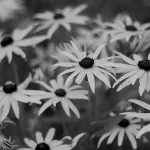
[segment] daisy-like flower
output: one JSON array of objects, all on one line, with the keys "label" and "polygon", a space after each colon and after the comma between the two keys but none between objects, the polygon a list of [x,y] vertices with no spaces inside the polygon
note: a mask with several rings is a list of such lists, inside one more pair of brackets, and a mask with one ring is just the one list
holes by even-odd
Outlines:
[{"label": "daisy-like flower", "polygon": [[30,26],[24,29],[16,29],[11,33],[13,34],[7,35],[6,33],[6,35],[2,33],[0,35],[0,61],[6,56],[8,58],[8,62],[11,63],[12,59],[12,54],[15,53],[16,55],[20,55],[21,57],[25,59],[26,58],[26,54],[24,53],[22,49],[23,47],[34,46],[39,43],[46,39],[46,36],[36,36],[27,38],[26,36],[28,35],[33,28],[33,26]]},{"label": "daisy-like flower", "polygon": [[41,132],[36,132],[36,142],[27,138],[24,139],[24,140],[27,146],[28,144],[29,148],[20,148],[17,150],[69,150],[71,149],[69,145],[65,144],[62,144],[64,143],[60,140],[61,141],[55,140],[53,140],[55,132],[55,130],[56,129],[52,128],[47,132],[45,139],[44,140],[43,136]]},{"label": "daisy-like flower", "polygon": [[134,60],[133,60],[118,52],[114,52],[117,54],[128,64],[118,64],[114,65],[118,67],[116,72],[119,73],[125,73],[124,75],[117,80],[113,86],[114,87],[119,83],[125,80],[121,85],[120,84],[117,90],[118,91],[122,90],[123,88],[131,84],[134,85],[134,84],[139,77],[139,89],[140,97],[146,89],[147,93],[148,92],[150,91],[150,52],[147,59],[141,59],[143,58],[139,55],[135,54],[133,56]]},{"label": "daisy-like flower", "polygon": [[[29,103],[27,102],[34,103],[41,104],[41,103],[37,97],[38,96],[43,97],[41,96],[47,94],[47,92],[38,90],[30,90],[24,89],[28,86],[32,79],[31,75],[29,75],[26,79],[25,81],[18,85],[10,81],[6,82],[1,88],[0,86],[0,108],[2,108],[3,109],[1,117],[1,121],[5,119],[7,116],[9,112],[11,106],[12,106],[14,113],[17,118],[19,118],[19,107],[18,102]],[[36,98],[34,97],[35,95],[36,97]]]},{"label": "daisy-like flower", "polygon": [[21,0],[0,0],[0,20],[2,21],[6,21],[6,20],[14,18],[18,13],[20,13],[21,10],[23,13],[24,9],[24,8],[22,4]]},{"label": "daisy-like flower", "polygon": [[[150,119],[150,113],[144,113],[130,112],[125,112],[121,114],[127,115],[133,117],[135,117],[146,120],[147,121],[149,121]],[[149,110],[150,112],[150,105],[140,100],[134,99],[133,99],[129,100],[129,101],[142,107],[145,109]],[[149,124],[145,126],[138,132],[139,133],[135,136],[138,138],[139,138],[144,134],[147,132],[150,132],[150,124]]]},{"label": "daisy-like flower", "polygon": [[39,13],[35,15],[35,18],[40,20],[36,23],[40,25],[39,26],[37,29],[37,31],[43,30],[44,29],[48,29],[47,34],[49,38],[51,38],[53,34],[59,27],[59,26],[63,26],[67,31],[70,31],[71,29],[71,25],[69,24],[76,24],[83,25],[87,23],[88,17],[80,15],[78,14],[81,13],[87,6],[83,4],[79,6],[74,9],[70,8],[72,7],[67,7],[62,10],[56,10],[54,13],[49,11],[43,13]]},{"label": "daisy-like flower", "polygon": [[78,142],[86,133],[82,133],[76,136],[72,139],[73,138],[69,136],[65,136],[62,140],[64,144],[67,144],[71,146],[71,149],[76,146]]},{"label": "daisy-like flower", "polygon": [[129,16],[125,14],[120,14],[118,15],[117,15],[113,23],[104,23],[103,26],[105,26],[106,30],[105,28],[105,33],[103,34],[107,34],[106,33],[111,35],[112,37],[111,41],[114,42],[112,41],[120,40],[125,38],[127,42],[132,37],[138,36],[141,37],[145,34],[147,34],[150,30],[149,31],[150,25],[150,23],[141,24],[137,21],[133,21],[130,16]]},{"label": "daisy-like flower", "polygon": [[56,80],[51,80],[50,82],[51,86],[50,86],[45,83],[41,81],[37,81],[36,83],[38,83],[43,86],[43,87],[49,91],[49,95],[46,95],[45,98],[49,98],[49,100],[43,104],[39,111],[39,115],[44,112],[47,108],[53,104],[55,107],[58,102],[61,102],[63,108],[67,115],[70,116],[70,112],[69,108],[75,113],[77,117],[80,117],[80,115],[77,109],[74,105],[70,100],[71,99],[83,99],[87,100],[88,98],[87,93],[88,95],[88,91],[87,90],[83,90],[81,89],[82,87],[78,85],[71,86],[72,82],[68,83],[64,83],[64,80],[62,76],[58,76],[57,78],[57,82]]},{"label": "daisy-like flower", "polygon": [[126,134],[131,144],[133,149],[137,149],[137,143],[135,137],[137,134],[140,128],[140,119],[136,119],[132,117],[125,116],[122,120],[112,127],[107,133],[103,134],[99,140],[98,145],[99,148],[101,144],[108,136],[107,144],[111,144],[113,142],[117,135],[118,135],[118,146],[121,146],[125,137]]},{"label": "daisy-like flower", "polygon": [[70,82],[75,76],[77,76],[75,81],[77,84],[81,84],[86,75],[90,86],[93,93],[95,92],[95,80],[94,75],[99,79],[105,83],[109,88],[111,87],[110,83],[108,79],[105,75],[106,74],[110,75],[111,77],[115,79],[115,77],[109,72],[112,72],[111,64],[109,61],[109,67],[108,64],[107,65],[109,59],[112,59],[112,57],[102,58],[104,59],[98,59],[98,57],[105,45],[105,44],[102,45],[97,48],[94,53],[89,54],[86,52],[81,50],[81,48],[73,41],[71,41],[70,50],[72,52],[66,51],[67,52],[62,51],[61,54],[66,56],[73,62],[60,62],[54,65],[54,67],[58,67],[59,66],[64,67],[68,67],[71,69],[68,69],[62,72],[60,75],[65,75],[63,74],[71,73],[71,75],[67,78],[66,83]]}]

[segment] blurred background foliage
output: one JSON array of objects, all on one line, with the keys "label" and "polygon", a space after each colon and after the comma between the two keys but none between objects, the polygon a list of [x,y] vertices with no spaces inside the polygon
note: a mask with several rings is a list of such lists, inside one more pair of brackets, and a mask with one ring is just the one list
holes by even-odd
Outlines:
[{"label": "blurred background foliage", "polygon": [[[53,11],[58,8],[63,8],[66,6],[77,6],[81,4],[86,3],[89,7],[82,13],[94,19],[97,15],[101,15],[103,19],[109,21],[113,19],[118,13],[125,12],[129,13],[133,19],[135,19],[145,23],[150,21],[150,0],[24,0],[26,11],[22,12],[14,19],[5,22],[0,24],[1,29],[5,30],[7,32],[11,32],[15,28],[19,27],[23,27],[32,22],[32,18],[35,13],[40,12],[47,10]],[[56,127],[56,138],[61,139],[65,135],[69,135],[74,136],[82,132],[87,131],[88,127],[88,114],[89,110],[88,105],[86,101],[74,101],[81,114],[81,118],[77,120],[73,113],[71,118],[67,117],[59,104],[56,108],[52,107],[48,109],[39,117],[37,115],[40,106],[36,105],[24,105],[25,114],[22,116],[20,116],[22,120],[21,128],[18,121],[13,117],[13,113],[9,116],[16,124],[16,126],[10,125],[3,131],[7,137],[11,136],[15,140],[18,145],[24,145],[23,138],[25,136],[29,137],[34,139],[35,131],[40,131],[46,134],[47,130],[51,127]],[[96,98],[91,97],[92,101],[92,115],[94,121],[94,117],[98,117],[100,119],[107,115],[107,113],[115,109],[116,113],[124,110],[126,105],[129,98],[139,98],[136,86],[135,88],[130,86],[119,92],[116,92],[116,89],[97,88],[95,96]],[[32,70],[30,63],[36,56],[34,52],[34,48],[29,48],[25,50],[27,54],[28,61],[24,61],[21,57],[15,56],[11,65],[8,64],[5,58],[0,65],[0,84],[3,84],[7,80],[15,80],[15,76],[12,69],[13,64],[16,63],[20,82],[23,81]],[[64,42],[69,42],[71,38],[76,36],[76,31],[77,27],[73,25],[72,32],[66,32],[63,28],[58,30],[50,41],[45,41],[41,44],[37,45],[47,50],[49,47],[49,43],[54,43],[58,45]],[[115,142],[109,146],[106,146],[104,141],[100,149],[108,150],[117,149],[117,144]],[[87,142],[86,144],[83,139],[80,141],[81,145],[75,149],[87,149]],[[125,141],[121,149],[131,149],[130,143],[127,145]],[[96,149],[97,142],[96,138],[92,140],[92,149]],[[57,71],[47,77],[49,79],[55,78]],[[103,83],[97,81],[97,87],[106,87]],[[52,56],[55,51],[55,46],[49,50]],[[36,85],[30,85],[30,87],[41,88]],[[147,145],[145,145],[145,149],[148,149]],[[86,84],[82,86],[86,88]],[[47,53],[44,50],[43,53]]]}]

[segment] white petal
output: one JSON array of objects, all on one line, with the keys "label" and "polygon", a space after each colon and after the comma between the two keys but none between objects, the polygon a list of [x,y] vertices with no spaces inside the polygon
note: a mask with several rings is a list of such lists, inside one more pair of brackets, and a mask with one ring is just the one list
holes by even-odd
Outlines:
[{"label": "white petal", "polygon": [[41,132],[36,132],[36,140],[38,144],[41,143],[45,142],[44,141],[43,136]]},{"label": "white petal", "polygon": [[139,55],[134,54],[133,57],[136,62],[137,63],[142,60],[141,56]]},{"label": "white petal", "polygon": [[67,31],[71,31],[71,27],[70,24],[63,22],[61,22],[61,25],[64,26],[64,27]]},{"label": "white petal", "polygon": [[13,99],[11,99],[11,102],[14,113],[17,118],[18,120],[19,118],[19,106],[17,101]]},{"label": "white petal", "polygon": [[69,117],[70,117],[70,112],[68,104],[66,100],[66,98],[62,98],[61,103],[64,110]]},{"label": "white petal", "polygon": [[134,136],[131,134],[133,133],[131,133],[127,130],[126,129],[126,133],[129,139],[133,149],[137,149],[137,143]]},{"label": "white petal", "polygon": [[95,93],[95,79],[93,74],[91,70],[88,70],[87,72],[87,76],[90,87],[93,93]]},{"label": "white petal", "polygon": [[50,144],[53,139],[55,133],[55,129],[54,128],[50,128],[48,132],[47,133],[45,140],[46,143],[49,144]]},{"label": "white petal", "polygon": [[100,138],[98,143],[97,148],[99,148],[101,144],[111,133],[109,133],[111,132],[107,133],[101,136],[101,138]]},{"label": "white petal", "polygon": [[24,138],[24,140],[26,144],[27,145],[31,148],[35,149],[36,145],[37,145],[34,141],[27,138]]},{"label": "white petal", "polygon": [[140,77],[139,82],[140,82],[139,91],[140,96],[142,96],[142,95],[146,88],[147,74],[146,72]]},{"label": "white petal", "polygon": [[88,7],[86,6],[88,5],[85,4],[81,5],[77,7],[70,12],[70,15],[75,15],[76,16],[77,15],[85,9]]},{"label": "white petal", "polygon": [[146,132],[150,132],[150,124],[149,124],[145,126],[138,132],[138,133],[136,137],[136,138],[140,138],[141,136],[142,135],[146,133]]},{"label": "white petal", "polygon": [[125,130],[123,129],[119,132],[118,139],[118,146],[121,146],[124,138]]},{"label": "white petal", "polygon": [[73,147],[76,146],[76,145],[80,139],[82,137],[87,133],[82,133],[76,136],[75,137],[73,140]]},{"label": "white petal", "polygon": [[51,29],[49,29],[47,34],[49,38],[51,38],[56,30],[58,29],[59,25],[60,24],[53,24],[55,25],[51,25],[53,26],[49,28]]},{"label": "white petal", "polygon": [[87,71],[81,71],[76,78],[75,82],[78,84],[81,84],[87,73],[85,72]]},{"label": "white petal", "polygon": [[17,92],[18,93],[13,93],[13,95],[14,99],[21,102],[28,103],[29,102],[28,99],[29,101],[28,96],[26,96]]}]

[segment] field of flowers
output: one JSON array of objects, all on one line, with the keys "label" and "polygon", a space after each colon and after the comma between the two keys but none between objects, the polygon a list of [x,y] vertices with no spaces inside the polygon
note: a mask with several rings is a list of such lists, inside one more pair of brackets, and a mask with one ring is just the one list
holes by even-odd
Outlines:
[{"label": "field of flowers", "polygon": [[98,149],[105,150],[111,150],[115,149],[122,150],[129,149],[147,150],[150,146],[150,87],[150,4],[149,0],[70,0],[0,0],[0,106],[0,150],[94,150]]}]

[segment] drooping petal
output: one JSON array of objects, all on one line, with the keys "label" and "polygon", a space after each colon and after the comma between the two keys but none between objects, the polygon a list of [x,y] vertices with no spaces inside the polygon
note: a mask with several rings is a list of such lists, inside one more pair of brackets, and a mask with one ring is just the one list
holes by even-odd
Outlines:
[{"label": "drooping petal", "polygon": [[28,145],[30,148],[35,149],[36,145],[37,145],[34,141],[27,138],[24,138],[24,143],[25,141],[26,145]]},{"label": "drooping petal", "polygon": [[54,128],[50,128],[48,132],[47,133],[45,140],[46,143],[49,144],[50,144],[53,139],[55,133],[55,129]]},{"label": "drooping petal", "polygon": [[41,132],[36,132],[36,140],[38,144],[41,143],[45,142],[44,141],[43,136]]},{"label": "drooping petal", "polygon": [[145,126],[138,132],[138,133],[136,137],[136,138],[140,138],[141,136],[147,132],[150,132],[150,124],[149,124]]}]

